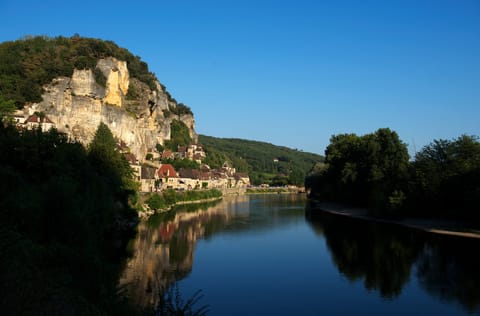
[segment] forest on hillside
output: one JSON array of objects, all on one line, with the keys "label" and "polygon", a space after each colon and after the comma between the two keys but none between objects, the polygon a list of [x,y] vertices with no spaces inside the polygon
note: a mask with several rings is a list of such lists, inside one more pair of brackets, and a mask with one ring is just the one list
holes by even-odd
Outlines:
[{"label": "forest on hillside", "polygon": [[126,49],[120,47],[112,41],[90,38],[86,38],[76,35],[69,37],[28,36],[15,41],[4,42],[0,44],[0,95],[6,100],[12,100],[20,109],[27,102],[41,102],[42,86],[51,82],[54,78],[62,76],[70,77],[75,69],[93,69],[98,84],[105,84],[105,79],[100,70],[95,69],[98,59],[109,57],[113,57],[126,62],[131,77],[136,78],[149,86],[152,90],[156,88],[155,82],[157,79],[153,73],[149,71],[148,66],[140,57],[134,55]]},{"label": "forest on hillside", "polygon": [[306,175],[316,163],[323,161],[322,156],[264,142],[239,139],[218,138],[204,135],[199,135],[199,142],[204,148],[207,154],[207,159],[204,161],[213,168],[218,168],[226,161],[230,162],[236,168],[238,172],[248,172],[252,184],[257,185],[265,183],[276,186],[290,184],[299,185],[303,185],[304,179]]}]

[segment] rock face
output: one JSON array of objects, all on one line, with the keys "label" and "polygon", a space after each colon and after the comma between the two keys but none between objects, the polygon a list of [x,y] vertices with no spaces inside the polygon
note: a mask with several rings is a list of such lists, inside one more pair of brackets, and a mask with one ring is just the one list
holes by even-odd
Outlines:
[{"label": "rock face", "polygon": [[107,79],[106,84],[106,94],[104,98],[104,103],[121,107],[123,103],[125,97],[128,91],[129,83],[129,74],[126,62],[122,61],[118,61],[117,59],[110,57],[111,58],[102,59],[98,61],[97,66],[103,74]]},{"label": "rock face", "polygon": [[[98,60],[96,73],[90,69],[75,70],[71,78],[65,77],[56,78],[49,84],[44,87],[43,101],[26,108],[28,112],[42,111],[54,122],[58,130],[66,133],[73,139],[86,145],[91,142],[100,122],[105,123],[110,129],[115,137],[125,143],[140,161],[144,159],[148,150],[155,147],[157,143],[163,145],[165,140],[170,140],[170,124],[175,119],[184,122],[188,127],[193,140],[197,137],[194,128],[195,123],[192,115],[185,115],[179,116],[170,114],[167,119],[163,112],[174,108],[176,104],[157,81],[157,88],[153,91],[144,83],[135,78],[130,78],[126,62],[110,58]],[[97,74],[99,69],[105,80],[105,87],[98,83]],[[130,87],[134,91],[133,96],[127,99]]]}]

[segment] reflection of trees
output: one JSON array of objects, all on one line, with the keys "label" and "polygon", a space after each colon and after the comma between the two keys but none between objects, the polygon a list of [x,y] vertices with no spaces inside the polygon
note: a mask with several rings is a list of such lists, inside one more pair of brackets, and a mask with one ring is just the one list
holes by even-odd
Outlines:
[{"label": "reflection of trees", "polygon": [[459,303],[470,312],[480,312],[480,276],[479,272],[480,262],[475,252],[479,245],[478,241],[466,240],[445,240],[443,237],[441,240],[437,239],[429,243],[425,250],[420,256],[418,262],[417,274],[421,287],[425,289],[429,294],[440,299],[440,300]]},{"label": "reflection of trees", "polygon": [[434,297],[447,302],[457,302],[469,312],[480,312],[480,261],[475,252],[478,248],[480,241],[463,238],[458,238],[447,236],[428,235],[414,230],[383,224],[379,224],[327,214],[311,208],[307,208],[306,213],[308,221],[316,233],[324,235],[333,260],[339,271],[351,281],[364,280],[365,287],[370,290],[378,290],[382,296],[391,298],[399,295],[410,276],[412,265],[416,263],[416,274],[421,288]]},{"label": "reflection of trees", "polygon": [[394,227],[377,225],[366,222],[337,217],[325,214],[320,221],[310,222],[316,231],[321,231],[317,226],[323,226],[323,232],[334,262],[340,272],[352,281],[363,279],[366,288],[370,290],[378,290],[383,297],[397,297],[401,292],[403,287],[409,279],[412,265],[417,257],[419,252],[422,248],[422,243],[417,234],[411,231],[399,230]]}]

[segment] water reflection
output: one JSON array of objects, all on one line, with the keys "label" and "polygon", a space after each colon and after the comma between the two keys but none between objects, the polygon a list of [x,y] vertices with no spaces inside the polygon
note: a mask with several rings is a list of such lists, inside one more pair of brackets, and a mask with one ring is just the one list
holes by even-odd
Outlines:
[{"label": "water reflection", "polygon": [[445,302],[454,302],[458,303],[470,312],[480,314],[480,272],[479,274],[480,260],[476,253],[480,243],[473,240],[462,240],[454,239],[439,238],[428,243],[419,258],[417,265],[417,276],[422,288],[431,295]]},{"label": "water reflection", "polygon": [[140,308],[147,309],[158,305],[160,296],[164,289],[168,289],[173,283],[184,278],[191,272],[194,258],[194,250],[197,240],[211,235],[225,227],[233,216],[248,216],[248,201],[246,197],[239,196],[227,199],[221,202],[214,202],[201,205],[183,205],[170,212],[152,216],[149,220],[138,225],[138,232],[130,247],[133,253],[131,258],[127,261],[123,274],[119,282],[121,287],[132,304]]},{"label": "water reflection", "polygon": [[316,233],[324,235],[332,260],[339,271],[351,281],[363,281],[365,289],[378,291],[381,296],[388,299],[392,299],[400,295],[405,285],[415,276],[421,288],[438,300],[458,303],[469,312],[480,312],[480,259],[475,255],[480,243],[476,240],[433,235],[422,232],[393,225],[373,223],[361,220],[347,218],[323,213],[307,207],[306,213],[309,224]]}]

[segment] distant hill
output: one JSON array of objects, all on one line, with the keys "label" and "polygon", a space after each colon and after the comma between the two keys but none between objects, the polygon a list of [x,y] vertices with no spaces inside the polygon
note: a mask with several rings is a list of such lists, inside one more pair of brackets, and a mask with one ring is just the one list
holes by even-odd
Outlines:
[{"label": "distant hill", "polygon": [[231,162],[238,172],[249,172],[252,185],[266,183],[272,185],[281,185],[290,184],[303,185],[305,176],[317,162],[323,161],[323,157],[317,154],[300,151],[293,149],[264,142],[239,139],[218,138],[204,135],[199,135],[199,143],[202,144],[207,154],[207,158],[205,162],[214,168],[219,167],[226,161]]}]

